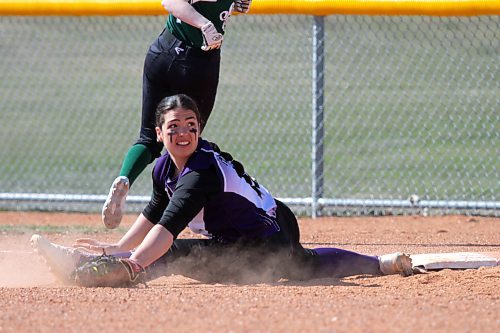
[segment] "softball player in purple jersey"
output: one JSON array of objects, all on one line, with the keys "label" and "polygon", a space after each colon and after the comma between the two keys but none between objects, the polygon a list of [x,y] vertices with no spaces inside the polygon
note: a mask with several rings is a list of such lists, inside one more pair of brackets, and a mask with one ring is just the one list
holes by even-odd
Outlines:
[{"label": "softball player in purple jersey", "polygon": [[[362,274],[382,275],[398,273],[404,275],[412,274],[411,260],[407,254],[398,253],[381,256],[370,256],[335,248],[306,249],[299,243],[299,230],[296,218],[287,206],[274,198],[267,189],[246,173],[242,165],[226,153],[220,151],[217,146],[200,137],[200,116],[194,101],[186,95],[175,95],[163,99],[157,108],[156,129],[158,139],[164,144],[167,151],[157,162],[153,171],[153,192],[151,200],[131,228],[117,244],[105,244],[94,240],[82,239],[76,241],[75,246],[102,253],[126,255],[129,259],[123,259],[135,274],[140,274],[144,268],[166,263],[173,263],[178,257],[192,256],[204,263],[202,270],[216,265],[216,274],[227,277],[232,268],[204,259],[213,254],[233,253],[233,264],[241,260],[248,260],[247,264],[255,272],[271,271],[274,278],[294,278],[303,279],[325,277],[340,277]],[[205,235],[207,239],[177,239],[178,235],[187,227],[197,233]]]},{"label": "softball player in purple jersey", "polygon": [[102,219],[107,228],[115,228],[120,224],[127,195],[130,187],[147,165],[160,156],[163,145],[156,140],[155,121],[155,108],[164,97],[180,93],[193,97],[199,106],[201,117],[201,131],[207,122],[215,102],[220,70],[220,49],[227,24],[233,11],[244,13],[248,12],[251,0],[163,0],[162,4],[169,13],[165,29],[151,45],[145,59],[143,74],[143,94],[141,128],[138,140],[128,151],[123,161],[119,175],[114,181],[102,209]]}]

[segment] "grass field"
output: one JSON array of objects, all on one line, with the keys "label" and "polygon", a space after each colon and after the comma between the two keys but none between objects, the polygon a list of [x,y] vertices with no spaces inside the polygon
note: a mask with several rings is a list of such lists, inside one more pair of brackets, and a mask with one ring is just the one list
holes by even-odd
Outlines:
[{"label": "grass field", "polygon": [[[324,197],[405,199],[416,192],[422,199],[499,201],[499,109],[499,17],[461,18],[332,16],[325,19],[325,120]],[[0,17],[1,42],[0,47],[0,192],[69,193],[106,194],[127,149],[135,141],[140,122],[142,67],[147,48],[163,27],[165,17]],[[232,18],[225,41],[220,85],[215,109],[204,135],[241,160],[252,175],[279,197],[310,197],[311,188],[311,154],[312,18],[308,16],[242,16]],[[149,170],[137,181],[132,194],[147,195],[150,187]]]}]

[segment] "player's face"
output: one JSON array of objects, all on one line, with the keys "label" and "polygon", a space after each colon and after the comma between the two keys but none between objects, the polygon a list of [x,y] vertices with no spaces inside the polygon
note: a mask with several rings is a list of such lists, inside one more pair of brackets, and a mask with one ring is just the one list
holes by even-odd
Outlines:
[{"label": "player's face", "polygon": [[164,116],[164,122],[161,129],[157,127],[157,135],[159,140],[162,141],[166,149],[173,157],[186,158],[190,156],[195,150],[198,144],[199,132],[199,124],[195,112],[189,109],[179,108],[167,112]]}]

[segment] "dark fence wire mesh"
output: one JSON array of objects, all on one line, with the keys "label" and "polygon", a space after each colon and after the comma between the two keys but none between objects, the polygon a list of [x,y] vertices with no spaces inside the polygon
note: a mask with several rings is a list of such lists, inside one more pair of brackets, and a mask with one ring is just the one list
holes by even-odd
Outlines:
[{"label": "dark fence wire mesh", "polygon": [[[500,126],[499,48],[500,20],[498,16],[462,17],[408,17],[330,16],[325,18],[324,137],[323,214],[422,213],[426,204],[408,207],[408,198],[415,193],[423,203],[438,202],[430,212],[454,213],[458,210],[473,214],[498,214],[500,186],[499,168]],[[106,195],[110,184],[118,173],[123,156],[138,134],[140,119],[142,67],[147,48],[164,26],[165,17],[131,17],[0,17],[0,179],[0,209],[86,210],[100,211],[101,197],[84,203],[77,200],[60,201],[54,197],[43,200],[7,200],[5,196],[21,193],[71,195]],[[204,135],[243,162],[247,170],[278,197],[295,203],[296,211],[308,213],[311,195],[312,48],[313,18],[309,16],[237,16],[229,23],[222,54],[222,73],[215,109]],[[151,189],[149,167],[134,185],[131,193],[140,203],[129,207],[140,210]]]}]

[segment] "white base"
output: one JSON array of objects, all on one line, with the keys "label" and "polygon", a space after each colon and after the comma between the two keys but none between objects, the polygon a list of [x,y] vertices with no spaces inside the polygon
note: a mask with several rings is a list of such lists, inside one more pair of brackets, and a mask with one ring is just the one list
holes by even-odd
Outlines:
[{"label": "white base", "polygon": [[500,252],[457,252],[453,253],[438,253],[418,254],[414,254],[410,256],[412,260],[412,267],[423,267],[428,270],[451,269],[474,269],[482,267],[494,267],[500,265]]}]

